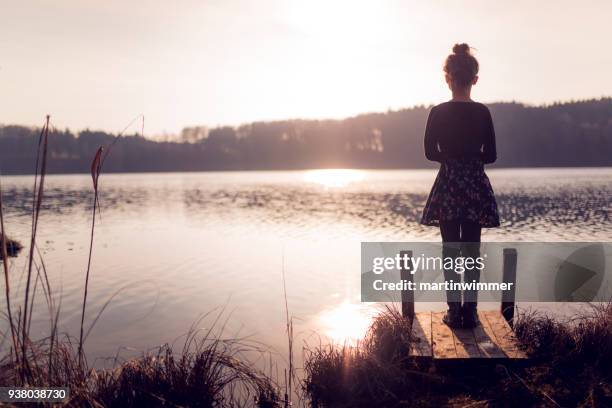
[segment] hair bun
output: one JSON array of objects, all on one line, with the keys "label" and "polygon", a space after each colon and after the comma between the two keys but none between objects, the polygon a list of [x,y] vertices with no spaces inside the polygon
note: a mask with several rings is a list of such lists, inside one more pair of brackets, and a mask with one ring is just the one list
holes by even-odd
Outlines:
[{"label": "hair bun", "polygon": [[466,43],[462,43],[460,44],[456,44],[454,45],[452,50],[454,54],[459,55],[465,55],[470,54],[470,48],[468,44]]}]

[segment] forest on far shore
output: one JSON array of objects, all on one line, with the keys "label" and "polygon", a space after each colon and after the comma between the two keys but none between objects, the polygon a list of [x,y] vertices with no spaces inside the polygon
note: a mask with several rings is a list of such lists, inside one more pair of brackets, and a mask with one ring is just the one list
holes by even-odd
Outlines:
[{"label": "forest on far shore", "polygon": [[[154,141],[135,134],[121,136],[114,145],[104,167],[104,172],[134,172],[297,169],[318,168],[376,168],[383,169],[436,167],[436,163],[427,162],[423,152],[423,132],[430,107],[418,106],[395,111],[363,114],[341,120],[290,120],[250,123],[235,127],[186,127],[174,141]],[[518,103],[489,103],[496,130],[498,155],[497,167],[545,167],[612,166],[612,97],[540,106],[530,106]],[[92,159],[99,146],[111,144],[116,135],[99,131],[86,130],[76,133],[65,130],[50,132],[48,173],[88,173]],[[0,174],[28,174],[33,172],[40,129],[11,125],[0,126]]]}]

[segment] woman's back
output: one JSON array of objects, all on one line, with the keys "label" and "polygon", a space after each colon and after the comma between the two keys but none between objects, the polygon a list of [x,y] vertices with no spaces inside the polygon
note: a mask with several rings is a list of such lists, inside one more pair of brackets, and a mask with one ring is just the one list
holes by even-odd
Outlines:
[{"label": "woman's back", "polygon": [[432,108],[428,119],[425,136],[425,152],[428,159],[441,162],[447,159],[464,158],[481,158],[484,163],[493,163],[496,158],[495,137],[493,125],[489,110],[485,105],[475,102],[455,102],[451,101],[440,104]]}]

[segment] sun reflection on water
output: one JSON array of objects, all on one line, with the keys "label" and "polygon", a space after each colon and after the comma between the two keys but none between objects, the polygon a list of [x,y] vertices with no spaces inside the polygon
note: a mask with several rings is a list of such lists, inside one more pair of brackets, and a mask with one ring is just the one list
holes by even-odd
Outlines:
[{"label": "sun reflection on water", "polygon": [[345,302],[336,307],[325,311],[320,314],[319,319],[324,333],[332,340],[338,343],[354,345],[366,334],[367,330],[371,323],[376,311],[373,308],[362,305]]},{"label": "sun reflection on water", "polygon": [[306,172],[303,177],[304,181],[321,185],[327,188],[339,188],[347,186],[349,184],[364,180],[365,174],[363,171],[351,169],[321,169],[317,170],[311,170]]}]

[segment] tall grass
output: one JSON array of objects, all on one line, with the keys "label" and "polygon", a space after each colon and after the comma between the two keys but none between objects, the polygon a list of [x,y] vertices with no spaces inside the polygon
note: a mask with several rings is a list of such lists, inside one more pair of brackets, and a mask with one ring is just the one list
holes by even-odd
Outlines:
[{"label": "tall grass", "polygon": [[293,330],[293,319],[291,316],[290,318],[287,294],[284,263],[284,255],[283,253],[282,268],[282,274],[283,292],[285,304],[286,328],[286,334],[288,342],[288,374],[285,370],[284,382],[286,387],[284,398],[284,406],[287,408],[290,404],[290,400],[293,394],[293,383],[295,376],[294,364],[293,360],[294,356],[293,349],[293,343],[294,339]]},{"label": "tall grass", "polygon": [[574,371],[581,368],[587,367],[608,377],[612,375],[612,311],[612,303],[591,304],[586,311],[565,321],[561,321],[536,312],[525,312],[520,314],[515,325],[516,336],[532,356],[540,361],[548,361],[558,370]]},{"label": "tall grass", "polygon": [[34,176],[34,183],[32,199],[32,214],[31,232],[27,274],[22,318],[21,325],[22,333],[21,346],[22,368],[27,371],[29,370],[27,355],[27,347],[29,340],[29,334],[28,311],[33,268],[39,217],[42,203],[46,170],[49,127],[49,122],[50,118],[48,114],[45,123],[40,133],[37,154]]},{"label": "tall grass", "polygon": [[326,344],[306,349],[304,366],[305,376],[303,386],[313,406],[343,406],[366,407],[375,405],[384,406],[394,400],[395,396],[414,391],[418,383],[412,382],[416,368],[408,356],[412,340],[410,322],[402,317],[400,312],[393,307],[386,307],[373,321],[363,339],[357,345],[339,344]]},{"label": "tall grass", "polygon": [[[281,406],[278,397],[278,385],[246,361],[243,355],[249,352],[259,352],[258,348],[239,339],[224,339],[210,330],[203,335],[197,335],[198,331],[191,331],[188,335],[188,347],[177,351],[175,347],[168,344],[144,353],[141,357],[117,362],[113,368],[101,370],[85,369],[79,360],[77,345],[73,339],[65,335],[55,342],[52,350],[49,338],[30,343],[27,358],[32,367],[27,385],[40,387],[61,386],[70,388],[70,400],[65,403],[69,406],[140,407],[169,406],[200,407],[235,407],[246,406],[273,407]],[[0,363],[0,385],[22,385],[15,360],[5,357]],[[40,363],[48,359],[53,362],[50,366]]]},{"label": "tall grass", "polygon": [[85,318],[88,291],[94,240],[95,234],[95,226],[96,212],[98,205],[98,184],[102,163],[102,155],[104,151],[103,147],[99,147],[95,155],[91,165],[91,171],[94,193],[94,199],[92,209],[92,216],[90,234],[90,241],[86,273],[82,306],[82,310],[80,326],[80,332],[78,352],[79,358],[79,365],[82,365],[83,361],[84,322]]}]

